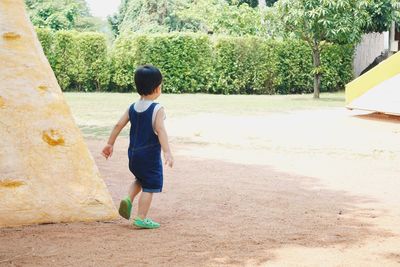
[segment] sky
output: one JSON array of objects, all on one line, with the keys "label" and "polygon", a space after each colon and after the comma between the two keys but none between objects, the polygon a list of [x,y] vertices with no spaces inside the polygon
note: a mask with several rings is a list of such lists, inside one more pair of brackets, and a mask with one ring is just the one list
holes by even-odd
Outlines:
[{"label": "sky", "polygon": [[117,11],[119,5],[121,0],[86,0],[90,9],[92,15],[98,17],[105,18],[109,15],[111,15]]}]

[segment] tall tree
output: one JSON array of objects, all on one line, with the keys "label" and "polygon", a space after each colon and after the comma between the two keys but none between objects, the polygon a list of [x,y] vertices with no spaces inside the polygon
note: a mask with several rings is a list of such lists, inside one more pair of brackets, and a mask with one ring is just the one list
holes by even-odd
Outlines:
[{"label": "tall tree", "polygon": [[190,29],[194,27],[190,20],[186,21],[182,21],[180,17],[177,14],[179,11],[188,7],[192,0],[122,0],[121,4],[117,13],[109,17],[108,20],[112,28],[115,35],[117,35],[121,32],[127,31],[142,32],[165,32],[181,30],[186,28]]},{"label": "tall tree", "polygon": [[290,38],[299,38],[305,41],[311,47],[314,67],[313,73],[314,79],[314,98],[319,98],[321,82],[323,71],[321,64],[321,52],[324,48],[327,42],[342,44],[356,44],[360,39],[366,26],[370,23],[371,19],[367,11],[369,0],[338,0],[334,1],[328,0],[280,0],[271,11],[278,15],[272,22],[279,25],[281,33]]},{"label": "tall tree", "polygon": [[116,36],[123,31],[146,32],[192,31],[195,32],[199,31],[211,33],[218,33],[236,35],[256,35],[262,33],[262,28],[260,24],[261,19],[260,12],[256,9],[250,7],[245,2],[239,5],[235,4],[230,5],[226,0],[123,0],[118,12],[108,19]]},{"label": "tall tree", "polygon": [[25,0],[26,6],[33,24],[38,27],[48,27],[54,30],[67,30],[74,29],[83,31],[86,30],[97,30],[99,26],[99,21],[91,16],[87,4],[85,0]]},{"label": "tall tree", "polygon": [[400,4],[400,0],[371,0],[367,7],[367,11],[369,14],[371,20],[369,24],[365,25],[363,30],[365,33],[376,32],[380,32],[388,31],[391,26],[393,21],[399,21],[398,19]]},{"label": "tall tree", "polygon": [[264,31],[261,25],[261,15],[258,9],[252,8],[245,3],[238,6],[234,5],[229,5],[225,0],[196,0],[185,9],[178,13],[184,20],[191,20],[195,23],[197,23],[200,30],[211,32],[218,34],[222,34],[239,36],[248,35],[262,35]]},{"label": "tall tree", "polygon": [[131,1],[127,0],[121,0],[118,10],[115,14],[112,15],[107,17],[107,19],[111,27],[111,29],[115,36],[119,35],[120,29],[119,31],[120,26],[124,19],[127,12],[129,2]]}]

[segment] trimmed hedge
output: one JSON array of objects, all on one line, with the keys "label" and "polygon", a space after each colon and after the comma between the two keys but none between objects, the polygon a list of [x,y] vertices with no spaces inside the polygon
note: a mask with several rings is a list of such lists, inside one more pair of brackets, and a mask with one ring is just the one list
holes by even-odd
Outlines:
[{"label": "trimmed hedge", "polygon": [[214,80],[213,87],[210,89],[212,93],[235,94],[275,94],[275,88],[278,81],[275,75],[277,70],[276,68],[277,56],[276,52],[277,42],[260,38],[254,37],[238,38],[240,37],[223,37],[215,40],[214,52],[216,53],[214,65]]},{"label": "trimmed hedge", "polygon": [[38,37],[42,44],[43,50],[46,55],[53,70],[63,91],[106,91],[110,83],[110,67],[107,41],[105,35],[99,33],[93,32],[59,31],[55,32],[45,29],[38,28],[37,33]]},{"label": "trimmed hedge", "polygon": [[[228,37],[224,36],[212,37],[201,34],[178,33],[143,35],[126,35],[117,39],[109,51],[107,51],[107,42],[104,35],[97,33],[80,33],[72,31],[53,32],[43,29],[38,29],[38,36],[45,52],[63,90],[94,91],[110,91],[125,92],[134,90],[133,75],[136,66],[144,64],[152,64],[160,68],[164,76],[164,93],[195,93],[200,92],[222,94],[290,94],[309,93],[313,91],[312,60],[311,49],[302,41],[279,41],[254,37]],[[350,46],[341,46],[329,44],[325,46],[321,56],[323,71],[321,91],[337,91],[353,78],[352,64],[354,48]]]},{"label": "trimmed hedge", "polygon": [[167,34],[165,35],[154,35],[128,36],[117,40],[114,45],[113,49],[112,58],[114,74],[112,80],[115,85],[119,87],[118,91],[125,91],[124,88],[129,87],[133,84],[133,73],[137,65],[152,64],[159,67],[164,76],[164,91],[170,93],[207,92],[211,86],[213,70],[212,47],[212,43],[206,35],[196,34]]}]

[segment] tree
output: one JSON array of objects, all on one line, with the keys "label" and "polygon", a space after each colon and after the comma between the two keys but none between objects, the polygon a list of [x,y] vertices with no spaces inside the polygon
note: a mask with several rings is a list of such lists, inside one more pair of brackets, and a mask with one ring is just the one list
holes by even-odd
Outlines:
[{"label": "tree", "polygon": [[262,34],[261,19],[261,15],[258,10],[250,7],[247,3],[235,4],[230,5],[226,0],[123,0],[119,8],[118,12],[108,19],[115,35],[129,31],[145,33],[158,32],[185,31],[197,32],[216,33],[240,36],[243,35],[258,35]]},{"label": "tree", "polygon": [[117,12],[111,16],[108,16],[107,19],[111,27],[111,29],[115,36],[118,36],[120,31],[119,32],[119,28],[121,24],[125,17],[125,15],[127,11],[128,5],[128,1],[130,0],[121,0],[121,4],[120,4]]},{"label": "tree", "polygon": [[270,18],[275,18],[270,21],[275,24],[279,32],[286,37],[303,39],[309,45],[312,51],[313,62],[314,68],[313,72],[314,80],[314,98],[319,98],[322,75],[324,70],[321,65],[321,52],[324,48],[327,42],[339,44],[355,44],[360,40],[366,25],[370,25],[371,19],[367,11],[369,0],[338,0],[334,1],[328,0],[280,0],[271,11],[278,15],[276,16],[271,15]]},{"label": "tree", "polygon": [[196,31],[196,25],[192,25],[192,20],[183,21],[177,14],[180,10],[187,8],[191,2],[191,0],[123,0],[117,13],[107,18],[115,35],[119,35],[120,33],[128,31],[148,33],[155,32],[165,32],[186,30],[187,29]]},{"label": "tree", "polygon": [[189,7],[178,12],[179,17],[184,21],[191,21],[193,25],[197,25],[199,31],[202,31],[212,33],[238,36],[251,35],[263,35],[263,29],[261,23],[261,15],[258,10],[250,7],[245,3],[238,6],[234,5],[229,5],[225,0],[198,0],[187,6]]},{"label": "tree", "polygon": [[366,33],[375,32],[379,32],[381,33],[389,30],[391,26],[393,21],[398,21],[398,17],[399,5],[400,1],[396,0],[372,0],[367,7],[367,11],[372,21],[364,27],[363,30]]},{"label": "tree", "polygon": [[48,27],[54,30],[69,30],[74,29],[82,31],[97,30],[99,26],[100,22],[91,16],[87,4],[85,0],[61,0],[57,1],[53,0],[25,0],[26,5],[32,22],[35,26],[43,28],[44,27]]}]

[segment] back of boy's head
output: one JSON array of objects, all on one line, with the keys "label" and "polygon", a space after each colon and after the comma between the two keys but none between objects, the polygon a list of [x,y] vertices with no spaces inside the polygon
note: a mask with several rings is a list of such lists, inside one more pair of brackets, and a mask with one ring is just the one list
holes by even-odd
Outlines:
[{"label": "back of boy's head", "polygon": [[135,72],[134,79],[137,90],[137,92],[141,95],[148,95],[152,94],[155,90],[162,82],[163,78],[161,73],[159,69],[151,65],[144,65],[139,67],[138,67]]}]

